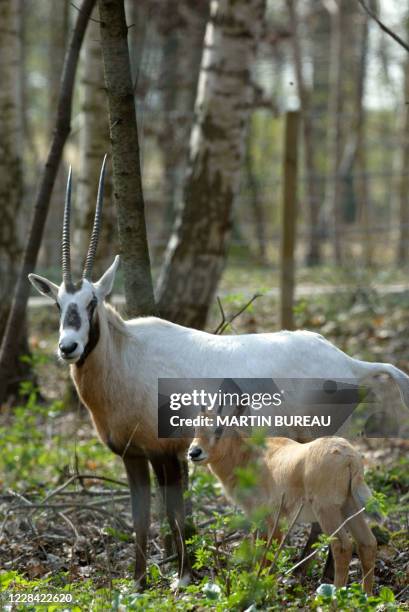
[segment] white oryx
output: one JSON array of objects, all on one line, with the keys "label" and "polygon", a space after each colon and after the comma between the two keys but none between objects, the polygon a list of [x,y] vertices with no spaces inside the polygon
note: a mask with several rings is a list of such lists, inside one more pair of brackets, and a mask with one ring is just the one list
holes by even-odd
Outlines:
[{"label": "white oryx", "polygon": [[150,516],[150,492],[149,461],[153,467],[163,493],[168,517],[177,547],[179,562],[179,576],[184,584],[189,581],[191,570],[185,543],[185,514],[183,496],[185,477],[183,467],[189,440],[175,439],[158,439],[158,378],[275,378],[318,378],[335,377],[360,380],[382,373],[391,375],[398,385],[405,403],[409,407],[409,378],[400,370],[389,364],[363,362],[350,357],[317,334],[305,331],[219,336],[188,328],[154,317],[143,317],[125,322],[103,299],[111,292],[119,261],[119,257],[97,282],[92,282],[92,269],[100,230],[105,164],[105,159],[101,171],[94,224],[82,279],[74,285],[71,274],[70,248],[71,170],[68,179],[64,215],[62,249],[62,284],[58,286],[41,276],[30,274],[29,279],[39,292],[55,301],[60,311],[60,333],[58,351],[60,358],[70,365],[71,375],[81,400],[88,408],[101,440],[123,459],[129,480],[136,537],[136,554],[135,577],[143,587],[145,581],[147,538]]}]

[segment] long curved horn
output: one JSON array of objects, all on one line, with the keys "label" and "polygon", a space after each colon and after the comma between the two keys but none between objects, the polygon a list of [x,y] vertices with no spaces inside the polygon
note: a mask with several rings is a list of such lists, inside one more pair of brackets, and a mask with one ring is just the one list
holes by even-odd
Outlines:
[{"label": "long curved horn", "polygon": [[90,243],[84,267],[83,278],[91,281],[92,274],[92,270],[96,253],[100,231],[101,228],[104,188],[105,168],[106,164],[107,154],[105,154],[100,173],[97,198],[96,209]]},{"label": "long curved horn", "polygon": [[71,202],[72,174],[72,168],[70,165],[68,175],[65,200],[63,223],[62,244],[62,271],[63,281],[66,287],[71,287],[72,283],[70,253],[70,224]]}]

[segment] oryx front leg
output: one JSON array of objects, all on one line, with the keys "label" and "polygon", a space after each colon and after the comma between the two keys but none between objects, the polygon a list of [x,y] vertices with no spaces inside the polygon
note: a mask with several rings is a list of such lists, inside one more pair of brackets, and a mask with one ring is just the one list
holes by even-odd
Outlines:
[{"label": "oryx front leg", "polygon": [[164,501],[168,520],[175,543],[178,556],[178,579],[176,587],[185,586],[191,581],[191,565],[185,541],[186,536],[185,523],[185,502],[183,496],[183,480],[181,463],[176,455],[159,455],[150,458],[151,463],[155,472]]},{"label": "oryx front leg", "polygon": [[131,496],[132,512],[135,534],[135,563],[134,578],[139,588],[143,590],[146,586],[147,545],[150,520],[150,478],[148,461],[146,457],[142,456],[130,456],[123,457],[129,483]]}]

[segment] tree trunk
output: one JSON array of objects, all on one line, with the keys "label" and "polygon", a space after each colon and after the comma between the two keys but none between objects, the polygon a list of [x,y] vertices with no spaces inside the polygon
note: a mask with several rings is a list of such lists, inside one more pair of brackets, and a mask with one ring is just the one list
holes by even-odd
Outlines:
[{"label": "tree trunk", "polygon": [[154,0],[146,0],[143,2],[138,2],[134,0],[125,0],[125,11],[128,28],[128,43],[131,67],[132,80],[134,87],[134,93],[136,93],[139,73],[147,35],[147,31],[151,21]]},{"label": "tree trunk", "polygon": [[[20,270],[17,279],[14,277],[15,288],[11,307],[2,341],[0,353],[0,405],[5,397],[8,383],[13,372],[18,353],[19,344],[22,334],[22,324],[24,320],[30,289],[30,285],[27,279],[27,275],[34,270],[40,247],[50,201],[51,194],[62,155],[63,148],[70,131],[73,89],[78,58],[87,23],[96,0],[83,0],[72,36],[70,46],[67,52],[62,77],[55,130],[34,203],[33,216]],[[9,4],[3,0],[4,5]]]},{"label": "tree trunk", "polygon": [[[257,247],[257,255],[261,264],[263,265],[267,264],[266,242],[266,235],[265,230],[266,226],[266,222],[261,192],[259,182],[254,164],[252,152],[252,132],[251,127],[248,131],[248,137],[246,147],[245,160],[244,160],[246,172],[246,184],[248,189],[251,208],[255,226],[255,235]],[[237,230],[237,222],[235,226]]]},{"label": "tree trunk", "polygon": [[298,144],[299,115],[296,110],[286,113],[284,154],[283,177],[284,177],[283,190],[282,219],[282,232],[280,266],[280,320],[281,328],[290,330],[294,329],[294,312],[295,266],[296,236],[298,211],[297,200]]},{"label": "tree trunk", "polygon": [[[74,243],[79,256],[78,261],[86,257],[93,224],[98,187],[98,182],[102,159],[110,148],[107,101],[104,89],[104,79],[99,28],[99,24],[95,21],[90,21],[84,43],[82,55],[83,59],[83,67],[80,92],[81,125],[79,143],[80,150],[78,186],[76,202],[77,220],[74,236]],[[95,278],[102,274],[111,262],[115,247],[115,220],[111,199],[112,193],[110,175],[105,178],[104,206],[103,221],[95,263]],[[94,11],[94,18],[97,19],[97,11]]]},{"label": "tree trunk", "polygon": [[[23,132],[22,81],[20,74],[22,67],[22,20],[22,6],[20,0],[0,0],[0,21],[1,25],[0,48],[0,132],[1,136],[0,157],[0,212],[1,216],[0,233],[0,339],[3,337],[11,305],[13,289],[18,271],[18,264],[21,256],[24,219],[22,214],[23,194],[22,144]],[[24,378],[30,376],[30,369],[26,363],[21,362],[20,356],[28,353],[25,315],[20,322],[22,331],[16,351],[11,363],[12,376],[7,382],[7,395],[14,395],[18,392],[19,384]]]},{"label": "tree trunk", "polygon": [[342,237],[343,220],[342,209],[342,179],[340,172],[343,155],[342,126],[342,115],[344,111],[344,92],[342,84],[342,65],[344,58],[345,37],[344,24],[343,0],[335,0],[331,4],[331,48],[330,52],[331,84],[329,106],[329,127],[328,131],[329,137],[330,165],[326,194],[327,201],[333,213],[332,221],[334,258],[337,265],[341,265],[343,260]]},{"label": "tree trunk", "polygon": [[[328,159],[328,104],[330,84],[329,61],[323,61],[323,49],[330,49],[330,15],[322,3],[311,2],[311,12],[309,16],[312,60],[312,85],[309,94],[310,111],[313,128],[313,142],[314,166],[317,174],[315,178],[316,182],[315,189],[319,205],[319,218],[315,228],[316,240],[322,248],[322,241],[325,234],[325,228],[322,215],[326,192],[326,177],[329,170]],[[311,253],[310,259],[314,259],[315,254]]]},{"label": "tree trunk", "polygon": [[402,112],[402,130],[401,128],[402,141],[400,155],[400,176],[398,196],[399,200],[399,239],[397,255],[397,264],[402,265],[408,264],[409,258],[409,178],[408,174],[409,162],[409,56],[405,59],[404,92],[404,100]]},{"label": "tree trunk", "polygon": [[120,249],[124,279],[127,314],[132,317],[154,313],[156,309],[154,299],[150,267],[150,261],[147,241],[140,164],[138,136],[127,37],[127,28],[123,0],[99,0],[100,24],[102,51],[109,109],[110,133],[112,148],[114,199],[117,212]]},{"label": "tree trunk", "polygon": [[319,223],[320,201],[317,189],[317,170],[315,164],[315,157],[313,133],[313,127],[310,104],[310,97],[304,79],[301,49],[296,0],[287,0],[287,6],[289,12],[294,62],[298,94],[301,108],[304,142],[304,159],[306,176],[307,194],[307,205],[309,212],[309,234],[306,261],[307,265],[311,266],[318,265],[321,259]]},{"label": "tree trunk", "polygon": [[159,31],[163,39],[160,84],[163,101],[163,128],[161,132],[161,140],[164,144],[162,151],[164,162],[165,220],[165,235],[167,239],[173,223],[175,213],[181,205],[183,196],[183,182],[188,161],[189,137],[193,120],[194,106],[202,52],[204,35],[208,14],[208,3],[198,3],[194,0],[167,0],[159,22]]},{"label": "tree trunk", "polygon": [[231,228],[233,203],[237,194],[246,138],[246,131],[252,105],[252,89],[250,77],[262,24],[265,5],[264,0],[221,0],[212,3],[211,17],[206,30],[196,105],[196,117],[191,136],[189,169],[186,178],[182,208],[177,216],[168,245],[158,285],[159,312],[167,319],[201,329],[205,324],[209,308],[226,261],[226,251]]},{"label": "tree trunk", "polygon": [[[48,90],[49,94],[48,103],[48,129],[50,139],[55,125],[55,117],[58,101],[61,77],[66,49],[68,43],[69,25],[69,0],[63,0],[57,3],[51,1],[48,8],[49,25],[48,56]],[[61,238],[59,233],[55,232],[55,228],[62,227],[63,209],[60,202],[63,202],[66,182],[66,170],[63,163],[57,175],[51,199],[50,209],[47,220],[38,263],[48,268],[56,265],[60,258]]]},{"label": "tree trunk", "polygon": [[[404,97],[402,106],[401,133],[402,137],[399,155],[400,159],[400,177],[398,189],[399,211],[399,236],[396,257],[397,264],[403,266],[408,264],[409,260],[409,178],[408,174],[409,162],[409,56],[406,56],[404,66]],[[409,32],[409,12],[406,16],[406,32]]]},{"label": "tree trunk", "polygon": [[366,14],[359,17],[362,21],[360,31],[360,49],[357,80],[355,130],[356,138],[355,165],[357,173],[355,180],[355,186],[357,198],[359,205],[359,218],[362,230],[363,242],[363,252],[366,266],[370,267],[372,263],[372,244],[370,210],[370,200],[367,174],[366,131],[366,114],[364,104],[365,86],[368,58],[368,18]]}]

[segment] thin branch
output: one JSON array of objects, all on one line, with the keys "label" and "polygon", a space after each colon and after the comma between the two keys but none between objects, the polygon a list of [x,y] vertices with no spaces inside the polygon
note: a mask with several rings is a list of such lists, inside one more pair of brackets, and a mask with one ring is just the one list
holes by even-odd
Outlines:
[{"label": "thin branch", "polygon": [[226,319],[224,309],[221,301],[219,296],[216,297],[216,298],[222,318],[220,323],[216,329],[213,333],[216,334],[218,334],[220,329],[226,321]]},{"label": "thin branch", "polygon": [[123,460],[128,450],[134,436],[136,432],[140,425],[140,422],[138,421],[135,426],[126,444],[123,452],[121,457]]},{"label": "thin branch", "polygon": [[[83,9],[79,7],[72,2],[71,1],[70,5],[79,12],[82,13],[83,11]],[[96,23],[100,24],[104,23],[102,21],[95,18],[89,17],[89,20]]]},{"label": "thin branch", "polygon": [[[365,511],[365,506],[358,511],[346,519],[341,524],[329,537],[331,538],[337,534],[349,521]],[[302,559],[284,573],[288,574],[292,572],[297,568],[303,564],[308,560],[317,554],[319,549],[317,548],[309,555]]]},{"label": "thin branch", "polygon": [[217,301],[222,315],[222,320],[213,333],[216,335],[222,335],[229,325],[249,307],[257,298],[262,296],[263,294],[257,293],[237,312],[233,315],[227,319],[226,319],[223,307],[221,301],[219,297],[217,297]]},{"label": "thin branch", "polygon": [[378,24],[382,31],[386,33],[398,43],[402,47],[409,53],[409,47],[407,43],[402,40],[399,36],[382,23],[378,16],[367,6],[363,0],[357,0],[366,13]]},{"label": "thin branch", "polygon": [[276,536],[276,531],[278,526],[281,513],[284,499],[284,494],[281,495],[280,503],[277,514],[275,518],[274,524],[269,538],[264,551],[257,574],[258,579],[264,566],[266,560],[267,554],[271,546],[273,540]]},{"label": "thin branch", "polygon": [[292,520],[274,555],[271,566],[270,571],[271,574],[274,565],[277,559],[287,540],[289,535],[293,528],[303,508],[304,504],[302,501]]}]

